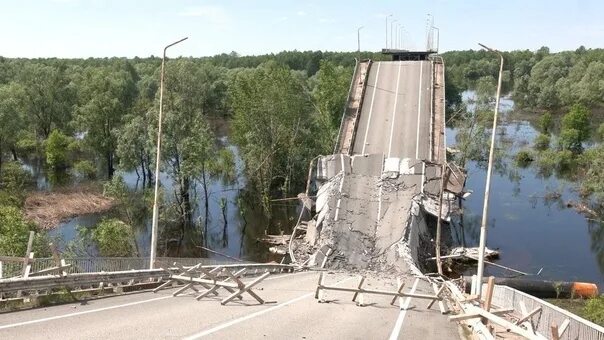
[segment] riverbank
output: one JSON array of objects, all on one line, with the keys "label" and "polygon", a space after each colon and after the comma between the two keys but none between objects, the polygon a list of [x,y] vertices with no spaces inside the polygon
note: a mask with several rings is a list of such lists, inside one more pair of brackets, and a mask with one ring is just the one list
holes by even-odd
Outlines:
[{"label": "riverbank", "polygon": [[92,186],[79,186],[52,192],[42,192],[38,191],[29,193],[25,201],[24,208],[24,214],[26,219],[47,230],[56,228],[59,224],[77,216],[106,212],[112,209],[115,203],[114,200],[103,195],[99,189]]}]

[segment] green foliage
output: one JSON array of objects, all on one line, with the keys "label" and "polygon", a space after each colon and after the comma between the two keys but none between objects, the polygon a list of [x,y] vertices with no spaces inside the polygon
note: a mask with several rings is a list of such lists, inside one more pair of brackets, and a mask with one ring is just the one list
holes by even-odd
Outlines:
[{"label": "green foliage", "polygon": [[99,251],[99,255],[103,257],[121,257],[136,256],[136,250],[134,238],[134,232],[131,226],[117,219],[104,219],[92,230],[92,239],[95,243]]},{"label": "green foliage", "polygon": [[549,176],[555,172],[561,177],[565,177],[576,167],[578,163],[573,152],[569,150],[553,150],[549,149],[541,152],[537,160],[537,165],[540,173],[546,176]]},{"label": "green foliage", "polygon": [[324,143],[326,153],[333,143],[340,126],[340,123],[348,92],[352,74],[350,69],[335,65],[333,62],[323,60],[320,65],[320,69],[316,76],[314,87],[312,91],[312,96],[313,102],[318,112],[321,126],[325,127],[325,131],[320,135],[327,140]]},{"label": "green foliage", "polygon": [[579,163],[584,172],[581,176],[583,180],[581,182],[583,191],[594,194],[600,200],[604,199],[604,173],[602,170],[604,167],[604,145],[600,145],[596,147],[589,149],[579,156]]},{"label": "green foliage", "polygon": [[108,176],[112,177],[114,170],[114,157],[117,141],[117,133],[123,122],[123,118],[131,107],[136,97],[136,77],[129,63],[117,63],[111,67],[97,68],[89,68],[83,74],[83,78],[79,79],[80,87],[80,101],[74,122],[80,132],[85,132],[85,142],[105,160]]},{"label": "green foliage", "polygon": [[57,67],[35,62],[25,62],[19,69],[15,79],[23,88],[24,93],[22,103],[24,116],[39,138],[46,139],[53,129],[66,129],[71,119],[74,104],[77,98],[75,89],[69,78],[65,67]]},{"label": "green foliage", "polygon": [[[597,107],[604,104],[604,84],[601,80],[604,76],[604,49],[580,49],[555,53],[551,53],[547,47],[543,47],[536,51],[520,50],[503,52],[504,60],[503,93],[511,92],[516,105],[522,107],[545,109],[559,109],[570,106],[575,103],[580,103],[589,107]],[[477,90],[478,94],[490,93],[494,92],[491,87],[494,81],[486,81],[491,78],[497,80],[499,61],[492,53],[480,50],[476,51],[450,51],[443,54],[446,66],[446,87],[447,103],[454,104],[455,100],[448,100],[462,90],[470,89]]]},{"label": "green foliage", "polygon": [[597,324],[604,326],[604,296],[601,295],[595,298],[589,299],[583,311],[582,316],[591,321]]},{"label": "green foliage", "polygon": [[573,152],[578,153],[582,150],[582,142],[580,136],[581,134],[579,130],[570,128],[571,129],[565,129],[560,132],[559,141],[558,139],[559,148],[563,150],[569,150]]},{"label": "green foliage", "polygon": [[604,123],[601,123],[598,128],[596,134],[597,132],[597,137],[600,142],[604,142]]},{"label": "green foliage", "polygon": [[0,170],[0,206],[10,206],[20,208],[22,207],[25,199],[26,191],[33,181],[31,174],[23,168],[19,162],[6,162]]},{"label": "green foliage", "polygon": [[63,169],[67,167],[69,163],[68,148],[71,142],[71,139],[58,130],[53,130],[50,134],[45,142],[45,150],[46,162],[48,166],[56,170]]},{"label": "green foliage", "polygon": [[549,134],[541,133],[534,139],[533,144],[534,148],[539,151],[541,151],[549,149],[550,145],[550,139],[551,139]]},{"label": "green foliage", "polygon": [[[26,221],[20,210],[16,207],[0,206],[0,254],[8,256],[24,256],[27,246],[30,231],[36,231],[36,227],[31,223]],[[48,241],[45,234],[36,234],[34,241],[34,245],[33,249],[38,257],[42,257],[48,254]]]},{"label": "green foliage", "polygon": [[546,134],[551,133],[554,126],[553,118],[552,114],[548,111],[547,111],[542,114],[542,115],[539,120],[538,126],[542,133]]},{"label": "green foliage", "polygon": [[88,179],[95,179],[96,177],[96,168],[92,162],[88,160],[82,160],[74,163],[74,169],[79,175]]},{"label": "green foliage", "polygon": [[526,150],[521,150],[515,155],[514,160],[517,165],[521,167],[526,167],[532,162],[533,162],[534,158],[530,151]]},{"label": "green foliage", "polygon": [[303,78],[285,67],[271,62],[254,69],[239,73],[232,82],[229,92],[234,114],[233,135],[241,149],[242,157],[245,161],[247,174],[262,198],[263,206],[268,210],[269,205],[268,201],[273,191],[290,194],[301,187],[305,174],[299,170],[308,167],[308,162],[316,153],[316,118],[311,112],[311,103],[305,91],[305,83]]},{"label": "green foliage", "polygon": [[573,129],[577,131],[578,135],[578,140],[581,142],[588,140],[590,136],[590,119],[591,119],[589,110],[583,105],[579,104],[575,104],[568,113],[564,116],[562,120],[561,131],[569,130]]},{"label": "green foliage", "polygon": [[7,85],[0,85],[0,156],[2,155],[2,151],[10,148],[14,148],[19,139],[19,134],[24,126],[23,103],[24,89],[19,85],[15,83],[11,83]]}]

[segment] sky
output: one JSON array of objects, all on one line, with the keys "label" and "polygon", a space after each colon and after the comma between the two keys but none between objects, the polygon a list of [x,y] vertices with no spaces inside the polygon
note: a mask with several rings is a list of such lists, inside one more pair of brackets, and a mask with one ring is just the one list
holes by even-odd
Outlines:
[{"label": "sky", "polygon": [[449,50],[478,49],[478,42],[500,50],[530,49],[535,50],[542,46],[549,46],[551,51],[573,50],[582,45],[591,48],[604,48],[604,1],[598,0],[532,0],[465,0],[394,1],[388,0],[322,0],[176,0],[170,1],[148,0],[0,0],[0,57],[58,57],[63,58],[160,56],[165,45],[184,37],[190,39],[168,50],[170,56],[207,56],[234,51],[242,55],[255,55],[290,50],[356,51],[357,47],[357,28],[361,25],[360,40],[362,50],[378,51],[386,45],[386,15],[393,14],[387,19],[403,26],[403,48],[417,50],[425,49],[427,20],[431,17],[440,34],[439,51],[444,52]]}]

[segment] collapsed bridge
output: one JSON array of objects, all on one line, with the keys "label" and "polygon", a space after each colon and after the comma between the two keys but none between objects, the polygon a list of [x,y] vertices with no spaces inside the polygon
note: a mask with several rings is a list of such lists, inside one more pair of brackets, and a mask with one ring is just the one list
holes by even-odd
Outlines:
[{"label": "collapsed bridge", "polygon": [[[446,161],[445,140],[445,109],[444,64],[442,58],[426,52],[384,51],[393,55],[392,61],[361,61],[356,65],[338,138],[333,155],[321,157],[317,160],[315,180],[317,188],[316,219],[308,223],[306,239],[314,249],[298,252],[301,259],[310,254],[308,260],[311,265],[326,262],[335,268],[382,269],[396,267],[401,271],[409,270],[409,265],[428,255],[427,246],[422,251],[422,235],[427,233],[427,215],[440,215],[447,220],[452,204],[448,199],[441,212],[439,206],[443,165]],[[445,187],[450,192],[458,193],[462,190],[465,178],[459,169],[449,166],[451,171]],[[328,253],[333,256],[324,262]]]}]

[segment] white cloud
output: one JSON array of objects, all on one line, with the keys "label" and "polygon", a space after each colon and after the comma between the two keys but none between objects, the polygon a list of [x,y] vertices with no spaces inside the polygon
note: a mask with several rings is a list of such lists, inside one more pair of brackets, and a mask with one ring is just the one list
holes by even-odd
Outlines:
[{"label": "white cloud", "polygon": [[288,20],[288,17],[287,16],[283,16],[281,17],[280,17],[273,21],[276,23],[283,22],[284,22]]},{"label": "white cloud", "polygon": [[228,24],[231,20],[231,16],[222,7],[214,6],[197,6],[195,7],[188,7],[184,10],[178,13],[180,16],[193,17],[200,17],[206,19],[210,22],[216,24]]},{"label": "white cloud", "polygon": [[302,11],[298,11],[297,14],[299,16],[306,16],[307,14],[306,12],[301,10]]}]

